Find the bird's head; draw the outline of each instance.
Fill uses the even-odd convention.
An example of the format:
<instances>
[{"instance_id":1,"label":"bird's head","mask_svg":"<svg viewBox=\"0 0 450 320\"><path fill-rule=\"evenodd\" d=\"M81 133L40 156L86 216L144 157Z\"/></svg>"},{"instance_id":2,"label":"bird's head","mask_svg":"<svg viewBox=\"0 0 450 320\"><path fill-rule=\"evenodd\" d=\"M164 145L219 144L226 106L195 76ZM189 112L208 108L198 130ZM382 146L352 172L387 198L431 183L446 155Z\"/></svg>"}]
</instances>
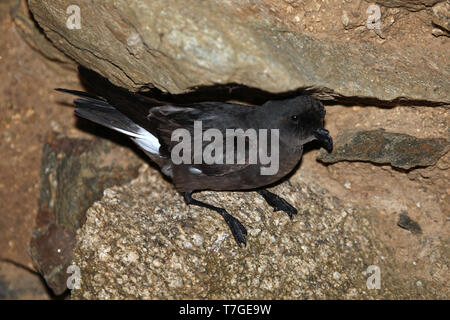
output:
<instances>
[{"instance_id":1,"label":"bird's head","mask_svg":"<svg viewBox=\"0 0 450 320\"><path fill-rule=\"evenodd\" d=\"M324 125L325 109L321 102L314 98L309 96L299 96L290 99L275 101L269 101L264 106L265 112L270 113L270 127L280 129L280 134L282 141L295 148L299 148L309 141L318 140L323 147L330 153L333 147L333 141L328 131L324 129Z\"/></svg>"}]
</instances>

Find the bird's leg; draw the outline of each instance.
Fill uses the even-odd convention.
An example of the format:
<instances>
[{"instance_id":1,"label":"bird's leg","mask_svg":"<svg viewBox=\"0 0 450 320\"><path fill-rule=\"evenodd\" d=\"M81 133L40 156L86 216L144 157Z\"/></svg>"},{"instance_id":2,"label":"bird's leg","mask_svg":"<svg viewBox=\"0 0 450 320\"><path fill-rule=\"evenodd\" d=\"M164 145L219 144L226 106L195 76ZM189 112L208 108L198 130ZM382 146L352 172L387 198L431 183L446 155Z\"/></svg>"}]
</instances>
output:
<instances>
[{"instance_id":1,"label":"bird's leg","mask_svg":"<svg viewBox=\"0 0 450 320\"><path fill-rule=\"evenodd\" d=\"M287 213L292 220L294 214L297 214L297 209L295 208L282 198L273 193L270 192L264 189L257 190L257 192L262 196L270 206L273 207L275 212L281 210Z\"/></svg>"},{"instance_id":2,"label":"bird's leg","mask_svg":"<svg viewBox=\"0 0 450 320\"><path fill-rule=\"evenodd\" d=\"M192 192L185 192L183 193L185 201L189 205L195 205L213 210L219 213L223 217L225 221L228 225L239 247L241 247L242 242L246 247L246 239L247 231L245 227L241 224L239 220L230 215L225 209L214 206L200 201L192 198Z\"/></svg>"}]
</instances>

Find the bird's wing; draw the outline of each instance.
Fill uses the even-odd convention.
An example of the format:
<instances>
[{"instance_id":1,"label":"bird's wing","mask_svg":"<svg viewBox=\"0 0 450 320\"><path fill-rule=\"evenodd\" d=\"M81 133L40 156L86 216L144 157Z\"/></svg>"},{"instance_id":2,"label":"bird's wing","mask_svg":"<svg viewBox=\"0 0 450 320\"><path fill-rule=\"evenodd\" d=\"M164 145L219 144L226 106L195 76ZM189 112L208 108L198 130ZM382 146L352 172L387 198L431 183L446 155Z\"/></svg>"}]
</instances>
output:
<instances>
[{"instance_id":1,"label":"bird's wing","mask_svg":"<svg viewBox=\"0 0 450 320\"><path fill-rule=\"evenodd\" d=\"M244 120L251 107L241 105L218 102L201 102L203 103L192 104L184 106L176 105L167 105L151 108L147 117L148 121L147 128L158 137L161 144L161 153L169 157L171 156L171 151L179 142L178 140L172 141L172 133L178 129L184 129L189 132L193 150L194 130L194 121L201 121L202 129L203 134L207 129L217 129L222 133L223 141L223 160L224 164L207 164L203 162L199 164L194 164L194 152L191 152L191 172L211 176L221 176L244 169L250 164L249 160L248 147L243 157L243 163L237 163L236 143L235 142L232 156L234 160L232 164L225 164L226 154L225 138L226 129L245 129ZM212 141L202 140L202 152Z\"/></svg>"},{"instance_id":2,"label":"bird's wing","mask_svg":"<svg viewBox=\"0 0 450 320\"><path fill-rule=\"evenodd\" d=\"M172 148L176 145L178 141L171 141L172 132L177 129L183 128L189 131L193 138L194 130L194 121L201 121L203 131L214 128L223 132L227 129L238 128L246 129L244 119L251 107L235 104L219 102L205 102L189 104L170 104L135 93L130 92L113 84L95 72L80 67L79 71L82 79L95 95L75 90L59 89L56 90L75 95L81 98L75 99L76 108L75 113L79 116L127 135L145 151L153 154L157 154L163 157L170 157ZM246 156L244 164L228 164L218 165L196 164L192 165L194 172L199 172L206 175L223 175L243 169L249 164ZM203 148L210 143L206 141L203 144Z\"/></svg>"}]
</instances>

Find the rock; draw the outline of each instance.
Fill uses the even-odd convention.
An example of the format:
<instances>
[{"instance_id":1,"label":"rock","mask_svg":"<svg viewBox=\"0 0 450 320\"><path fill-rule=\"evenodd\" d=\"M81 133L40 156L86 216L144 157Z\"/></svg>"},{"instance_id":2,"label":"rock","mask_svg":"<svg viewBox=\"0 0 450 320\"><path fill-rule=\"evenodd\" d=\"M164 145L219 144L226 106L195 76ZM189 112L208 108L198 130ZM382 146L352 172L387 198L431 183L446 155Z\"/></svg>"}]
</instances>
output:
<instances>
[{"instance_id":1,"label":"rock","mask_svg":"<svg viewBox=\"0 0 450 320\"><path fill-rule=\"evenodd\" d=\"M138 167L142 162L135 156L131 156L121 147L102 139L89 140L85 139L62 137L51 134L48 139L43 151L41 174L41 193L39 201L39 209L30 245L30 253L37 268L56 295L62 294L66 289L66 282L68 275L66 271L72 259L76 231L85 222L85 212L95 201L100 199L105 188L124 183L136 176Z\"/></svg>"},{"instance_id":2,"label":"rock","mask_svg":"<svg viewBox=\"0 0 450 320\"><path fill-rule=\"evenodd\" d=\"M27 5L25 1L20 0L15 2L20 3L18 7L11 12L15 24L23 39L34 49L41 53L50 60L58 62L70 68L75 69L75 65L74 61L64 54L53 45L45 35L40 27L32 17Z\"/></svg>"},{"instance_id":3,"label":"rock","mask_svg":"<svg viewBox=\"0 0 450 320\"><path fill-rule=\"evenodd\" d=\"M399 216L398 226L402 228L410 231L414 234L422 234L422 230L419 224L411 219L407 214L406 212L402 212Z\"/></svg>"},{"instance_id":4,"label":"rock","mask_svg":"<svg viewBox=\"0 0 450 320\"><path fill-rule=\"evenodd\" d=\"M39 275L13 263L0 261L0 300L41 300L48 299L49 295Z\"/></svg>"},{"instance_id":5,"label":"rock","mask_svg":"<svg viewBox=\"0 0 450 320\"><path fill-rule=\"evenodd\" d=\"M450 33L446 31L439 28L433 28L431 34L432 32L433 36L438 37L443 36L450 37Z\"/></svg>"},{"instance_id":6,"label":"rock","mask_svg":"<svg viewBox=\"0 0 450 320\"><path fill-rule=\"evenodd\" d=\"M444 155L449 151L450 143L445 139L439 138L421 139L405 134L384 132L384 130L361 131L347 130L340 131L334 142L334 150L330 154L322 149L317 159L325 163L335 163L341 161L367 161L379 164L389 164L395 168L409 169L417 167L424 167L433 165Z\"/></svg>"},{"instance_id":7,"label":"rock","mask_svg":"<svg viewBox=\"0 0 450 320\"><path fill-rule=\"evenodd\" d=\"M445 0L366 0L367 2L372 3L376 3L378 4L386 7L405 8L411 11L416 11L426 9L427 7L431 7L436 4L441 2L445 2Z\"/></svg>"},{"instance_id":8,"label":"rock","mask_svg":"<svg viewBox=\"0 0 450 320\"><path fill-rule=\"evenodd\" d=\"M300 211L291 221L285 213L275 212L254 192L204 192L196 194L197 198L217 206L223 206L246 226L249 232L247 247L239 249L222 218L215 213L203 208L185 205L181 195L155 170L144 166L138 178L128 184L106 190L103 198L88 210L86 223L78 232L73 264L80 268L81 288L72 290L71 298L76 299L237 299L385 298L414 296L414 284L399 280L401 273L394 263L393 253L379 240L371 222L376 213L370 208L360 208L345 204L319 187L299 182L284 183L274 188L274 192L281 194ZM382 270L382 290L369 290L366 284L370 274L367 270L373 264Z\"/></svg>"},{"instance_id":9,"label":"rock","mask_svg":"<svg viewBox=\"0 0 450 320\"><path fill-rule=\"evenodd\" d=\"M275 16L261 2L250 8L242 2L190 1L173 0L169 4L162 0L133 0L125 2L98 1L87 4L70 0L58 1L29 0L29 6L35 18L54 45L80 64L99 72L116 84L135 91L153 87L175 94L191 91L194 87L235 84L257 88L270 92L283 92L300 89L308 89L322 99L350 98L388 101L408 101L420 104L450 104L450 64L448 60L435 58L436 53L427 48L414 48L408 47L386 49L369 43L337 42L296 33L279 24ZM77 3L80 9L81 29L69 29L66 24L73 14L65 12L68 7Z\"/></svg>"},{"instance_id":10,"label":"rock","mask_svg":"<svg viewBox=\"0 0 450 320\"><path fill-rule=\"evenodd\" d=\"M450 5L449 1L444 3L440 3L433 7L432 12L433 10L433 16L432 23L437 26L440 27L449 37L450 27Z\"/></svg>"},{"instance_id":11,"label":"rock","mask_svg":"<svg viewBox=\"0 0 450 320\"><path fill-rule=\"evenodd\" d=\"M55 295L62 295L67 289L66 283L68 276L67 269L70 264L75 243L75 234L62 225L57 224L51 220L47 220L45 226L35 229L30 244L30 252L36 267L45 280L46 284L51 288ZM43 214L41 211L36 219L43 218ZM53 217L45 216L48 219Z\"/></svg>"},{"instance_id":12,"label":"rock","mask_svg":"<svg viewBox=\"0 0 450 320\"><path fill-rule=\"evenodd\" d=\"M40 208L54 212L56 221L73 232L80 228L85 218L85 212L93 203L101 198L104 189L127 182L137 175L138 168L143 162L126 148L116 145L104 139L97 138L93 140L87 139L72 138L51 134L44 147L41 171L41 183Z\"/></svg>"}]
</instances>

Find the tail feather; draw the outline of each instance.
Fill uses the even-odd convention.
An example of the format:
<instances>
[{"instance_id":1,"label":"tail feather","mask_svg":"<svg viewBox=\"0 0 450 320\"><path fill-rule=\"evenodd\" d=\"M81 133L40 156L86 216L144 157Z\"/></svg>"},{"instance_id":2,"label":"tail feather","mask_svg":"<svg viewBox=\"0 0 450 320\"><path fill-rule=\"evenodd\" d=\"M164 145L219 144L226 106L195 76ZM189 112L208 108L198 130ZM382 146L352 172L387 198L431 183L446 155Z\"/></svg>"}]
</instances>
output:
<instances>
[{"instance_id":1,"label":"tail feather","mask_svg":"<svg viewBox=\"0 0 450 320\"><path fill-rule=\"evenodd\" d=\"M94 96L85 92L58 88L57 91L67 93L81 97L74 100L75 106L76 106L75 113L76 115L124 134L130 137L133 141L138 140L144 143L137 143L146 151L153 154L158 154L160 145L158 139L149 132L134 122L100 97Z\"/></svg>"},{"instance_id":2,"label":"tail feather","mask_svg":"<svg viewBox=\"0 0 450 320\"><path fill-rule=\"evenodd\" d=\"M81 91L68 89L60 88L55 88L55 90L61 92L66 93L83 98L84 99L102 104L108 105L108 104L104 98L85 92Z\"/></svg>"}]
</instances>

